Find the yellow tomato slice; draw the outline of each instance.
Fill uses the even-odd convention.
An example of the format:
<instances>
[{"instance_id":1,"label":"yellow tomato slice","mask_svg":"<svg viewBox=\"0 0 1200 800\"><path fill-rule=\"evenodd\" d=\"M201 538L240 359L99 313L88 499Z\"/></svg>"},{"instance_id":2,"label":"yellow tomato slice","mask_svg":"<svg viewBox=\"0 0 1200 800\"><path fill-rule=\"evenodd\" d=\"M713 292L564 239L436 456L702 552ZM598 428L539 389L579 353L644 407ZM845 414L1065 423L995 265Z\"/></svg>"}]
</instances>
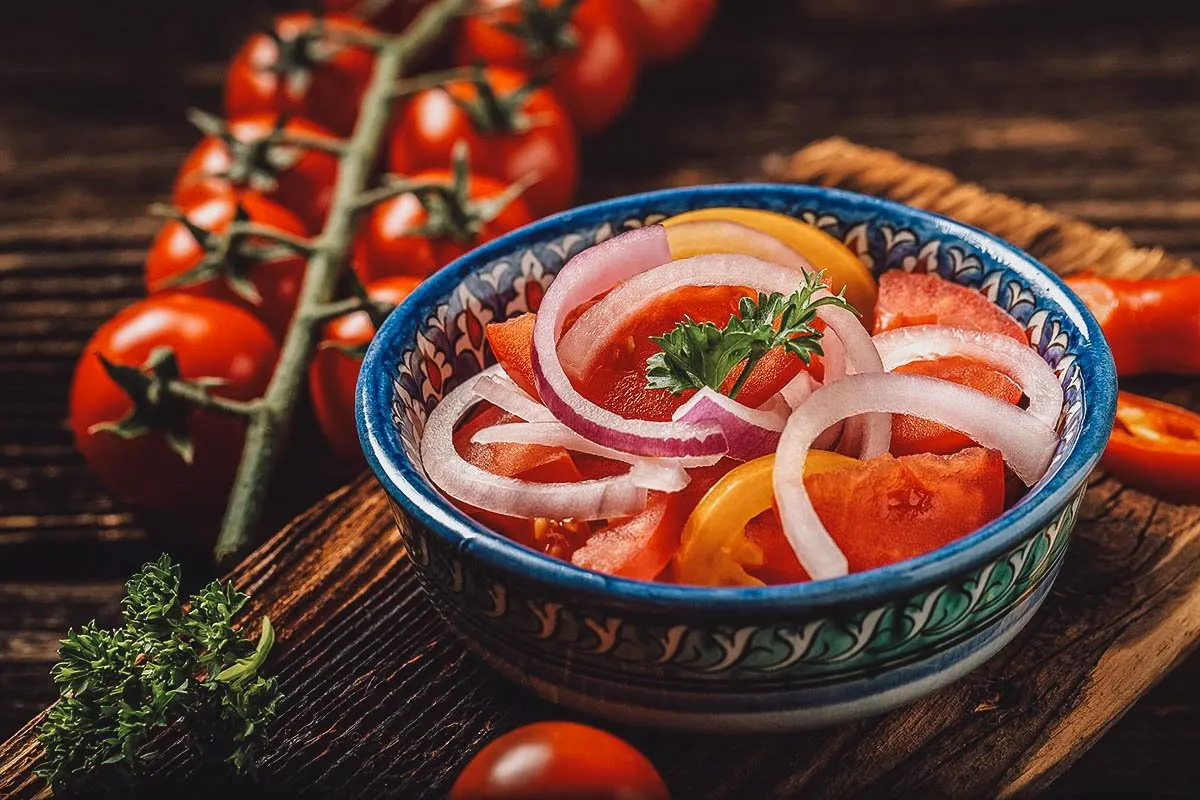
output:
<instances>
[{"instance_id":1,"label":"yellow tomato slice","mask_svg":"<svg viewBox=\"0 0 1200 800\"><path fill-rule=\"evenodd\" d=\"M762 586L763 582L747 573L745 567L762 566L763 554L759 547L745 538L744 531L750 520L772 507L774 497L772 475L776 456L772 454L746 462L731 470L712 486L693 510L684 527L675 563L675 573L680 583L710 586ZM844 469L859 463L856 459L828 451L814 450L809 452L805 465L805 475Z\"/></svg>"},{"instance_id":2,"label":"yellow tomato slice","mask_svg":"<svg viewBox=\"0 0 1200 800\"><path fill-rule=\"evenodd\" d=\"M737 223L771 235L802 255L817 269L824 269L830 278L831 288L835 292L845 288L847 298L868 326L873 318L878 289L873 276L852 251L835 238L815 227L799 220L779 213L757 209L730 207L714 207L694 210L669 218L662 223L667 229L669 239L672 226L694 221L721 220ZM699 254L691 251L689 255Z\"/></svg>"}]
</instances>

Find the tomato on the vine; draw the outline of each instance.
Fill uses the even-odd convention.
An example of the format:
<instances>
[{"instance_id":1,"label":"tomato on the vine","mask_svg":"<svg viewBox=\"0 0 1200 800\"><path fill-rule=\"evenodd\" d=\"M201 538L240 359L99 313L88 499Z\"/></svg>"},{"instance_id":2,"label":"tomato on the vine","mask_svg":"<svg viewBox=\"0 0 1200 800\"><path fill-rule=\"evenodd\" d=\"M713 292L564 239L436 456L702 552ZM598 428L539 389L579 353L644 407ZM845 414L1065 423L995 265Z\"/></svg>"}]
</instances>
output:
<instances>
[{"instance_id":1,"label":"tomato on the vine","mask_svg":"<svg viewBox=\"0 0 1200 800\"><path fill-rule=\"evenodd\" d=\"M469 762L451 789L450 800L551 800L669 800L669 793L660 775L642 753L620 738L591 726L568 722L539 722L513 730L489 743Z\"/></svg>"},{"instance_id":2,"label":"tomato on the vine","mask_svg":"<svg viewBox=\"0 0 1200 800\"><path fill-rule=\"evenodd\" d=\"M355 392L363 351L375 333L375 328L366 310L333 319L325 326L319 347L309 368L309 387L315 415L338 461L357 464L363 460L355 423ZM404 300L420 282L419 277L397 276L380 280L365 287L370 300L395 305Z\"/></svg>"},{"instance_id":3,"label":"tomato on the vine","mask_svg":"<svg viewBox=\"0 0 1200 800\"><path fill-rule=\"evenodd\" d=\"M267 112L303 117L324 126L337 135L349 136L353 130L362 97L372 73L374 57L368 48L350 43L352 35L372 35L374 30L355 18L343 15L331 15L315 18L311 13L294 13L276 17L269 31L252 35L237 52L228 69L225 87L225 110L229 118Z\"/></svg>"},{"instance_id":4,"label":"tomato on the vine","mask_svg":"<svg viewBox=\"0 0 1200 800\"><path fill-rule=\"evenodd\" d=\"M377 204L363 222L354 244L354 267L365 284L393 275L425 277L479 245L532 221L533 217L526 203L498 181L481 175L467 175L446 170L432 170L405 177L408 181L425 186L431 190L405 193Z\"/></svg>"},{"instance_id":5,"label":"tomato on the vine","mask_svg":"<svg viewBox=\"0 0 1200 800\"><path fill-rule=\"evenodd\" d=\"M469 146L473 171L512 184L534 174L537 179L522 196L536 215L550 214L568 207L577 187L579 170L578 144L570 118L552 91L540 87L525 74L506 67L485 67L472 79L458 80L417 94L409 100L390 146L390 170L403 176L424 169L444 168L450 162L455 143L463 139Z\"/></svg>"},{"instance_id":6,"label":"tomato on the vine","mask_svg":"<svg viewBox=\"0 0 1200 800\"><path fill-rule=\"evenodd\" d=\"M660 63L677 59L693 47L709 25L717 6L716 0L635 0L641 12L638 41L640 52L646 63Z\"/></svg>"},{"instance_id":7,"label":"tomato on the vine","mask_svg":"<svg viewBox=\"0 0 1200 800\"><path fill-rule=\"evenodd\" d=\"M225 399L247 401L263 395L279 355L273 335L258 319L240 308L208 298L173 293L152 296L126 308L96 331L77 363L70 391L70 421L77 446L101 481L117 494L138 505L168 509L195 508L218 505L230 490L240 457L245 431L243 421L214 412L163 401L135 421L151 419L174 424L174 432L186 435L193 449L190 463L182 457L164 431L153 427L132 438L101 428L126 418L135 407L131 395L114 380L100 356L115 365L144 370L148 362L161 362L165 347L172 351L180 380L216 379L208 392Z\"/></svg>"},{"instance_id":8,"label":"tomato on the vine","mask_svg":"<svg viewBox=\"0 0 1200 800\"><path fill-rule=\"evenodd\" d=\"M263 320L281 341L293 314L306 268L306 257L286 247L257 237L236 237L232 240L224 234L235 220L274 229L301 239L308 234L307 228L294 213L252 191L238 192L226 189L164 224L153 241L145 265L146 286L150 293L171 290L221 300L244 308Z\"/></svg>"},{"instance_id":9,"label":"tomato on the vine","mask_svg":"<svg viewBox=\"0 0 1200 800\"><path fill-rule=\"evenodd\" d=\"M633 0L585 0L575 5L556 0L480 0L478 13L465 18L458 53L459 63L468 65L481 62L532 72L547 64L552 74L551 87L571 116L580 134L587 135L600 131L620 115L632 95L639 66L637 39L641 19Z\"/></svg>"},{"instance_id":10,"label":"tomato on the vine","mask_svg":"<svg viewBox=\"0 0 1200 800\"><path fill-rule=\"evenodd\" d=\"M378 29L390 32L400 32L412 21L428 0L323 0L323 7L326 12L351 15L363 19Z\"/></svg>"},{"instance_id":11,"label":"tomato on the vine","mask_svg":"<svg viewBox=\"0 0 1200 800\"><path fill-rule=\"evenodd\" d=\"M278 141L278 133L318 140L332 140L336 137L326 129L299 117L287 118L280 129L278 115L267 113L236 118L223 125L213 118L202 118L197 121L205 126L207 135L187 156L176 179L173 192L173 203L184 210L223 192L230 186L245 187L258 191L298 215L312 231L321 230L329 207L338 170L338 158L329 152L301 147Z\"/></svg>"}]
</instances>

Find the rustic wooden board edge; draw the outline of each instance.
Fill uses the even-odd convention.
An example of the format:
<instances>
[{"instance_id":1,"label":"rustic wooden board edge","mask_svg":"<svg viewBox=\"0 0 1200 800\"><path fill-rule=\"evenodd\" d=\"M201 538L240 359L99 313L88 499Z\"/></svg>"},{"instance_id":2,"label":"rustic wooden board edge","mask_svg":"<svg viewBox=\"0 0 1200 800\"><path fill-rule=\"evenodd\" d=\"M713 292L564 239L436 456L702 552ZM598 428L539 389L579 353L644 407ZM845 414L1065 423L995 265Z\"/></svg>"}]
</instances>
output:
<instances>
[{"instance_id":1,"label":"rustic wooden board edge","mask_svg":"<svg viewBox=\"0 0 1200 800\"><path fill-rule=\"evenodd\" d=\"M823 795L890 792L905 794L1027 794L1044 787L1194 645L1200 632L1200 511L1161 505L1101 479L1090 492L1062 579L1050 601L1019 640L971 678L905 711L816 735L767 741L720 772L721 755L730 747L753 748L743 740L697 740L695 749L640 740L665 762L674 759L667 781L680 780L683 764L709 782L703 792L713 797L755 781L771 781L773 797L802 791ZM357 663L337 649L342 628L364 624L350 612L398 602L416 589L402 545L390 523L383 495L368 476L320 502L257 550L231 574L253 596L252 613L269 613L279 630L278 670L298 698L310 690L309 675L340 659L338 670ZM840 140L824 140L769 166L774 178L843 186L923 206L1001 234L1065 273L1085 267L1122 275L1172 274L1192 267L1155 249L1135 249L1122 233L1098 230L1076 220L956 182L951 174ZM46 794L32 772L38 759L34 720L0 747L0 797ZM271 755L268 766L324 780L342 765L308 766L305 747L329 747L325 739L302 728L285 742L298 752ZM467 752L509 715L474 706L444 741ZM448 673L479 678L479 668L462 665L449 644L431 657ZM164 771L187 776L186 755L176 747L166 754ZM425 612L402 611L422 621L429 643L443 638ZM391 674L402 685L391 696L423 685ZM868 764L869 772L830 766ZM454 763L438 765L440 781Z\"/></svg>"}]
</instances>

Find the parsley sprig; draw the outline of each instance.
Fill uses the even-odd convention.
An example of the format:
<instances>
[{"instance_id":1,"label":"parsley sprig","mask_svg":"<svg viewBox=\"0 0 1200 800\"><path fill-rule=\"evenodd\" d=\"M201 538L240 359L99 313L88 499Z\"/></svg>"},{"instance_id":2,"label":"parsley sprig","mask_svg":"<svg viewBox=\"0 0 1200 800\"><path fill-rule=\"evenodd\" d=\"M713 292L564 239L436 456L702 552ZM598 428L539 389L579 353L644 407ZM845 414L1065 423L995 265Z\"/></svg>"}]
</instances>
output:
<instances>
[{"instance_id":1,"label":"parsley sprig","mask_svg":"<svg viewBox=\"0 0 1200 800\"><path fill-rule=\"evenodd\" d=\"M180 592L180 569L165 555L147 564L127 582L123 606L124 626L107 631L93 622L69 632L60 649L60 661L51 671L61 695L37 733L46 753L39 773L56 788L77 787L117 776L133 776L151 754L142 748L166 727L179 720L189 743L202 754L225 759L239 774L252 768L281 696L276 681L260 673L274 642L274 630L265 616L257 643L244 637L233 621L250 598L230 585L215 580L184 603Z\"/></svg>"},{"instance_id":2,"label":"parsley sprig","mask_svg":"<svg viewBox=\"0 0 1200 800\"><path fill-rule=\"evenodd\" d=\"M756 365L770 350L783 349L797 356L808 365L813 355L824 355L820 341L823 333L812 326L818 311L823 306L837 306L857 313L844 297L844 292L814 298L824 287L824 272L806 274L800 287L790 296L774 293L741 300L736 313L722 329L710 322L698 323L687 317L664 336L650 339L663 350L647 359L647 382L650 389L665 389L675 394L706 386L719 391L731 372L741 363L745 366L727 394L735 399Z\"/></svg>"}]
</instances>

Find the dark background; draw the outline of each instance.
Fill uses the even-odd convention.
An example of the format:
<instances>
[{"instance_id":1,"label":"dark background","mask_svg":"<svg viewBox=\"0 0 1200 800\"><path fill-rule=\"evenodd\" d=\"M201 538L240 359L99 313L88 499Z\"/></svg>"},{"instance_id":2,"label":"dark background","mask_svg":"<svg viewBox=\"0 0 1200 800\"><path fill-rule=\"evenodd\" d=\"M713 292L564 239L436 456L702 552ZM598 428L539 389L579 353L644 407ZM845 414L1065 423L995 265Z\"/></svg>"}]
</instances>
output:
<instances>
[{"instance_id":1,"label":"dark background","mask_svg":"<svg viewBox=\"0 0 1200 800\"><path fill-rule=\"evenodd\" d=\"M1037 2L1013 0L728 0L703 45L685 61L644 74L635 103L621 123L585 144L584 201L673 183L754 178L762 158L835 133L951 169L960 177L1103 225L1123 227L1136 241L1200 261L1200 14L1174 2ZM152 517L132 511L106 495L75 453L65 424L67 387L77 354L96 326L141 293L141 259L157 224L145 215L147 204L167 198L174 172L196 137L181 115L191 104L218 111L223 65L244 35L284 3L254 0L165 3L146 0L60 0L4 9L0 22L0 738L12 732L54 697L47 673L64 629L92 618L114 619L124 577L163 548L194 554L188 566L194 579L207 567L197 540L215 527L210 520ZM1054 793L1194 794L1200 775L1200 659L1193 656L1152 692L1055 785ZM318 447L294 447L275 486L270 525L276 526L337 483Z\"/></svg>"}]
</instances>

